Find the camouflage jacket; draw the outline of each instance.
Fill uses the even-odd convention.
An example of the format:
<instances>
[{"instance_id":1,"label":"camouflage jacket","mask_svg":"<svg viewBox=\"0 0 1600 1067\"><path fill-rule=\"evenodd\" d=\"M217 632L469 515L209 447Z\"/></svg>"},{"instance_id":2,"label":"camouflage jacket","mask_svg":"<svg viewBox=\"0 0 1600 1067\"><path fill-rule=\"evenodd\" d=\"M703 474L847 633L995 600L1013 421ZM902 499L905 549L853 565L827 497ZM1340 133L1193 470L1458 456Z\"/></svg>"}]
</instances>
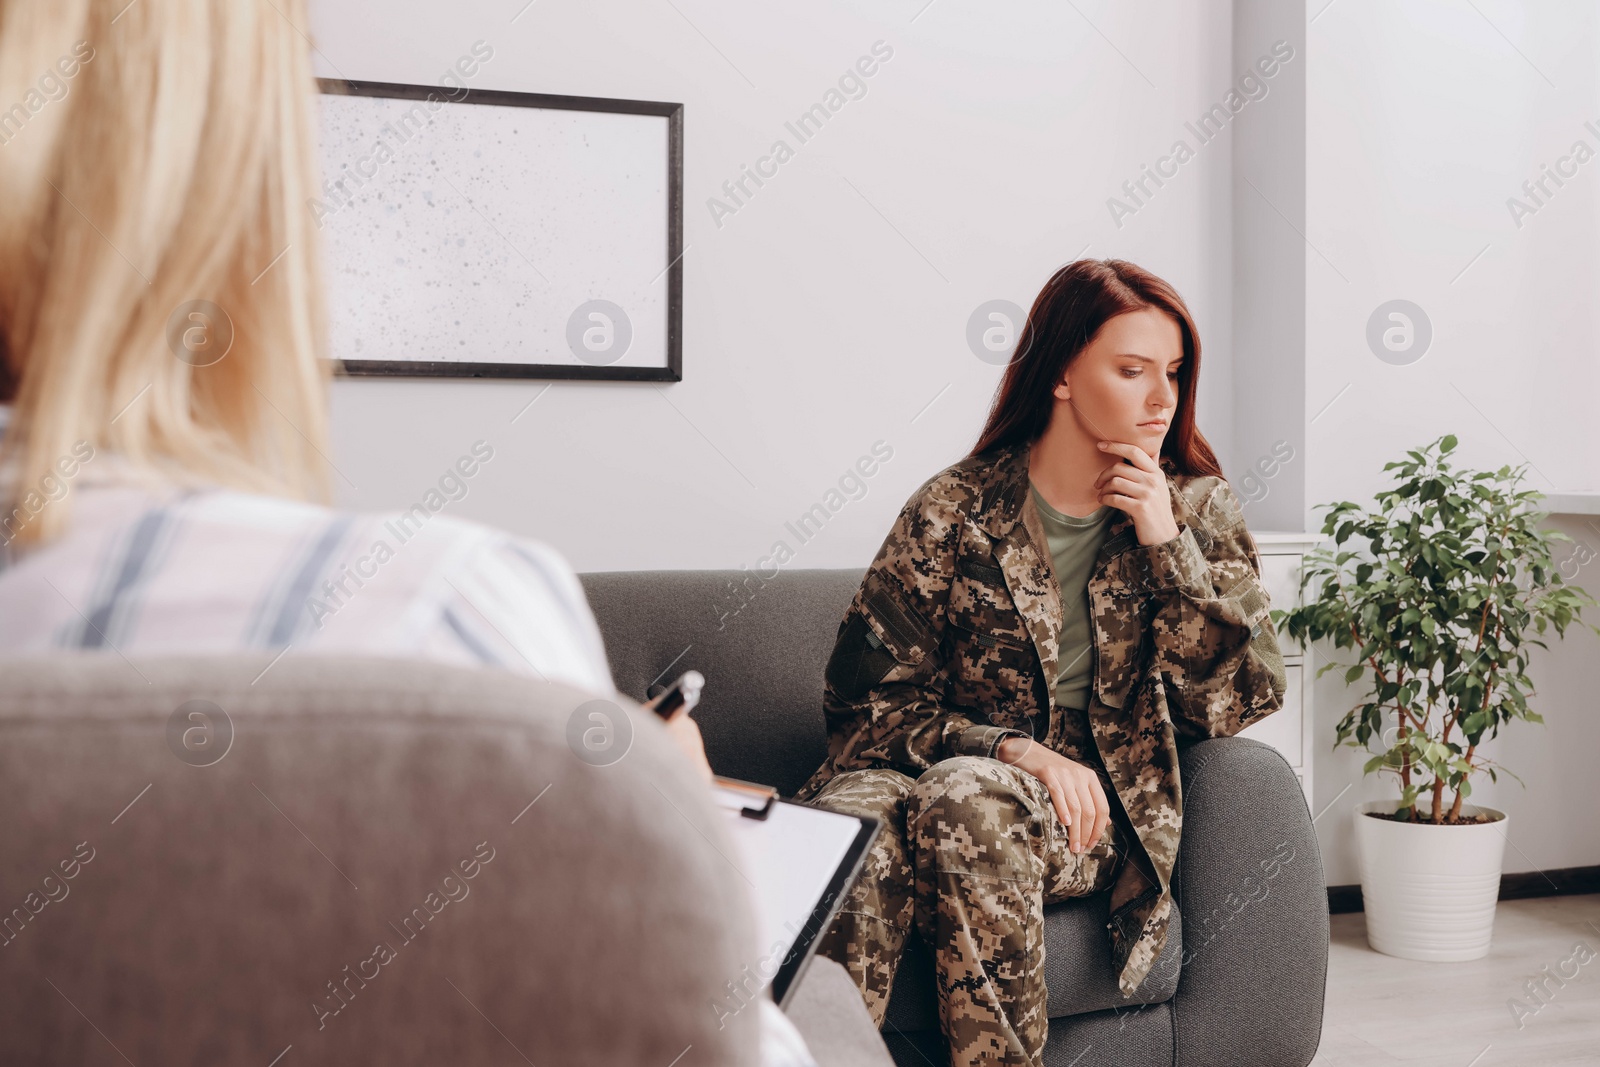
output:
<instances>
[{"instance_id":1,"label":"camouflage jacket","mask_svg":"<svg viewBox=\"0 0 1600 1067\"><path fill-rule=\"evenodd\" d=\"M1177 475L1162 461L1179 535L1166 543L1140 546L1131 516L1116 511L1087 586L1093 634L1092 694L1087 712L1057 708L1053 700L1064 605L1039 515L1029 492L1028 446L1015 446L957 463L930 479L906 502L844 615L826 671L824 704L830 756L796 795L805 801L836 773L867 767L892 767L915 777L942 759L960 755L992 756L1007 735L1033 736L1030 716L1048 709L1047 746L1080 763L1104 766L1137 839L1111 892L1110 937L1113 963L1124 995L1138 989L1165 944L1183 809L1178 757L1181 745L1231 735L1281 707L1285 675L1255 546L1232 488L1221 477Z\"/></svg>"}]
</instances>

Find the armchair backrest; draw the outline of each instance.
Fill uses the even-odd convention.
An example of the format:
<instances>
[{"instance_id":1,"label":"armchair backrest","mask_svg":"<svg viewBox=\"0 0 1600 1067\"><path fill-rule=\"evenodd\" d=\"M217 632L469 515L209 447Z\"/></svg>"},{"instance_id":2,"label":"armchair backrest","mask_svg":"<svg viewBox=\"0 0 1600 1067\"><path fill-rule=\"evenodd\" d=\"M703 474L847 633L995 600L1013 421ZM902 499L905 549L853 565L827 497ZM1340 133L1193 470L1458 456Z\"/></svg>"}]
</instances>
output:
<instances>
[{"instance_id":1,"label":"armchair backrest","mask_svg":"<svg viewBox=\"0 0 1600 1067\"><path fill-rule=\"evenodd\" d=\"M645 1064L745 1066L757 1061L757 1009L728 994L755 953L753 919L714 805L648 712L595 705L581 692L500 672L385 659L288 655L132 659L106 652L0 662L0 989L0 1063L274 1064L434 1063ZM620 760L578 758L583 730L603 727L588 711L611 715L610 729L632 733Z\"/></svg>"}]
</instances>

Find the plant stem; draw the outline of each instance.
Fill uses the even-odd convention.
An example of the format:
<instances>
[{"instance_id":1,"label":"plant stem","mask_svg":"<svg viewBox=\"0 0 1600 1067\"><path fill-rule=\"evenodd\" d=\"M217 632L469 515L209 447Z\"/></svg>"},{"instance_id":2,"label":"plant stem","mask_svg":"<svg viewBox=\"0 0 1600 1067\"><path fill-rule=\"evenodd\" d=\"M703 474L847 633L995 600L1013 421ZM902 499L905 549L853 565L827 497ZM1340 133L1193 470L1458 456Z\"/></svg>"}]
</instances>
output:
<instances>
[{"instance_id":1,"label":"plant stem","mask_svg":"<svg viewBox=\"0 0 1600 1067\"><path fill-rule=\"evenodd\" d=\"M1410 719L1407 710L1396 700L1395 707L1399 721L1397 739L1402 742L1405 740ZM1410 764L1409 749L1404 749L1403 761L1399 772L1403 787L1410 785ZM1369 655L1367 661L1379 679L1380 687L1386 676L1375 655ZM1358 649L1364 643L1353 621L1348 626ZM1404 685L1404 671L1402 666L1396 685Z\"/></svg>"},{"instance_id":2,"label":"plant stem","mask_svg":"<svg viewBox=\"0 0 1600 1067\"><path fill-rule=\"evenodd\" d=\"M1458 788L1451 808L1449 814L1450 819L1455 821L1459 816L1463 798L1461 790ZM1472 744L1468 747L1465 757L1470 766L1476 745Z\"/></svg>"}]
</instances>

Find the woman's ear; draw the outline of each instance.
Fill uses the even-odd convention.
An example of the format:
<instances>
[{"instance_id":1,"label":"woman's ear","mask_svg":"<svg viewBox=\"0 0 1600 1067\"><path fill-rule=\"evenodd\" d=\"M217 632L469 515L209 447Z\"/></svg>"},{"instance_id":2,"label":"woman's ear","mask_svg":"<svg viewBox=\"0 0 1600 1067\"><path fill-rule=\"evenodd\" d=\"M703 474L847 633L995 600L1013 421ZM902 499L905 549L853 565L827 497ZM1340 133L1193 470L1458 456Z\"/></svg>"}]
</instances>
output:
<instances>
[{"instance_id":1,"label":"woman's ear","mask_svg":"<svg viewBox=\"0 0 1600 1067\"><path fill-rule=\"evenodd\" d=\"M1069 400L1071 396L1070 385L1064 374L1053 391L1053 396L1059 400Z\"/></svg>"}]
</instances>

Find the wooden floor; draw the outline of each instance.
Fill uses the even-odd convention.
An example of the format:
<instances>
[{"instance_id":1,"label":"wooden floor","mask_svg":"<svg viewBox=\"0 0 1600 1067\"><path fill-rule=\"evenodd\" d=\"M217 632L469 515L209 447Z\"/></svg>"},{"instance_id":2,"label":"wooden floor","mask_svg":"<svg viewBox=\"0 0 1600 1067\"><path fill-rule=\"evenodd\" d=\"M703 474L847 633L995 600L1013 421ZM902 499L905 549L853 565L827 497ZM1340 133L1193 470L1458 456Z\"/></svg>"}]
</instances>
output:
<instances>
[{"instance_id":1,"label":"wooden floor","mask_svg":"<svg viewBox=\"0 0 1600 1067\"><path fill-rule=\"evenodd\" d=\"M1482 959L1461 963L1424 963L1394 958L1373 951L1367 946L1363 913L1333 914L1325 1018L1321 1045L1311 1067L1595 1067L1600 1064L1600 893L1504 901L1498 903L1491 952ZM1546 983L1543 1003L1530 994L1525 984L1548 966L1550 975L1578 973L1562 986L1553 980ZM1522 1002L1530 1011L1513 1013L1511 1001Z\"/></svg>"}]
</instances>

